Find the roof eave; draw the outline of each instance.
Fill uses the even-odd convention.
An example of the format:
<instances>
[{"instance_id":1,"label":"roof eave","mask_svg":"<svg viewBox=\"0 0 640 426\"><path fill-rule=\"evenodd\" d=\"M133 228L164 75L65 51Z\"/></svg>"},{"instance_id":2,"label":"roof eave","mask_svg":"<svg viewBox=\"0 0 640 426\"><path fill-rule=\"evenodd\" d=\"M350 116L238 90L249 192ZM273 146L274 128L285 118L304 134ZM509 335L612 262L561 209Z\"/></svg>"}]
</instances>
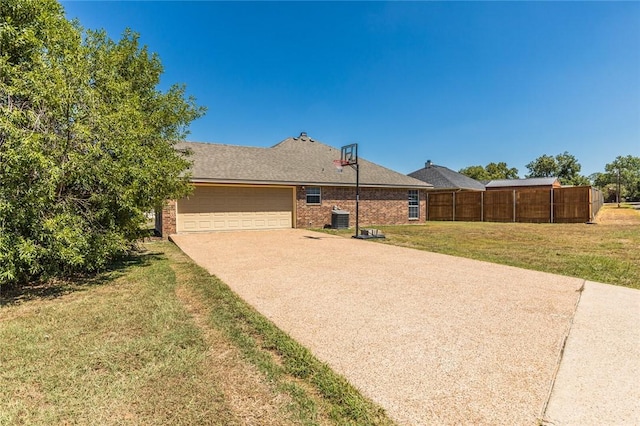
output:
<instances>
[{"instance_id":1,"label":"roof eave","mask_svg":"<svg viewBox=\"0 0 640 426\"><path fill-rule=\"evenodd\" d=\"M473 188L457 187L434 187L430 189L441 191L457 191L455 192L464 191L479 192L483 192L486 190L484 189Z\"/></svg>"}]
</instances>

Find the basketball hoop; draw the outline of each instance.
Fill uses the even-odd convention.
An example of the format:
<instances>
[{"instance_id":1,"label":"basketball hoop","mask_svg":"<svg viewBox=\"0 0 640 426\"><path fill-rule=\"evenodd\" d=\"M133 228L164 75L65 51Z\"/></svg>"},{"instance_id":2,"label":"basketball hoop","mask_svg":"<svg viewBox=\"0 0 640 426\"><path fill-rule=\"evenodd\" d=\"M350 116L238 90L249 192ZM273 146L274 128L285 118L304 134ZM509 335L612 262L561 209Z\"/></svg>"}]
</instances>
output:
<instances>
[{"instance_id":1,"label":"basketball hoop","mask_svg":"<svg viewBox=\"0 0 640 426\"><path fill-rule=\"evenodd\" d=\"M340 159L336 160L333 160L333 163L339 173L343 171L343 167L349 164L348 162Z\"/></svg>"},{"instance_id":2,"label":"basketball hoop","mask_svg":"<svg viewBox=\"0 0 640 426\"><path fill-rule=\"evenodd\" d=\"M355 223L355 234L354 238L361 238L359 235L359 201L360 197L359 184L359 175L358 152L358 143L353 143L355 144L346 145L341 148L341 156L340 160L332 160L339 173L342 172L344 166L351 166L355 171L356 176L355 213L356 218Z\"/></svg>"}]
</instances>

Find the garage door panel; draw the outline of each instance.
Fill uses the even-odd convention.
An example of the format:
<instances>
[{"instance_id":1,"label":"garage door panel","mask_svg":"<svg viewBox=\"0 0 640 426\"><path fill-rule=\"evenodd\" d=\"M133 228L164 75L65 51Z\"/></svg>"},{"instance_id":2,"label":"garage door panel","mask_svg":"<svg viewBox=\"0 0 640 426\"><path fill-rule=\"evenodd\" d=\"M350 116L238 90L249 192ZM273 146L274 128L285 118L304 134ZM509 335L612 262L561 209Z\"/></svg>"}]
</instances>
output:
<instances>
[{"instance_id":1,"label":"garage door panel","mask_svg":"<svg viewBox=\"0 0 640 426\"><path fill-rule=\"evenodd\" d=\"M196 222L192 220L185 220L184 225L184 230L189 231L193 231L197 230Z\"/></svg>"},{"instance_id":2,"label":"garage door panel","mask_svg":"<svg viewBox=\"0 0 640 426\"><path fill-rule=\"evenodd\" d=\"M188 232L220 230L292 228L293 214L293 196L291 188L237 187L196 187L194 193L189 197L178 201L178 232Z\"/></svg>"}]
</instances>

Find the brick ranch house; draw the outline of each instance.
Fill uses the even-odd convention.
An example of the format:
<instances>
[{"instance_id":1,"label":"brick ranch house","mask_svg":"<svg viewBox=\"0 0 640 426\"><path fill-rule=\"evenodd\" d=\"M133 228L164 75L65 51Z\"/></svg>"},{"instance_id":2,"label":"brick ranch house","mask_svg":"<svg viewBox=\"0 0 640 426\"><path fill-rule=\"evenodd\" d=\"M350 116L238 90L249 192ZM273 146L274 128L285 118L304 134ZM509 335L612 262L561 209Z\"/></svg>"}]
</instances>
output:
<instances>
[{"instance_id":1,"label":"brick ranch house","mask_svg":"<svg viewBox=\"0 0 640 426\"><path fill-rule=\"evenodd\" d=\"M340 150L316 141L303 133L298 137L290 137L270 148L187 142L177 144L175 148L192 152L191 181L194 185L194 193L182 199L168 201L156 215L156 230L164 237L177 233L214 231L295 228L319 228L330 224L334 207L350 212L349 219L350 226L355 226L355 170L347 166L339 173L332 161L340 158ZM360 186L359 220L361 225L425 223L426 192L432 185L359 158Z\"/></svg>"}]
</instances>

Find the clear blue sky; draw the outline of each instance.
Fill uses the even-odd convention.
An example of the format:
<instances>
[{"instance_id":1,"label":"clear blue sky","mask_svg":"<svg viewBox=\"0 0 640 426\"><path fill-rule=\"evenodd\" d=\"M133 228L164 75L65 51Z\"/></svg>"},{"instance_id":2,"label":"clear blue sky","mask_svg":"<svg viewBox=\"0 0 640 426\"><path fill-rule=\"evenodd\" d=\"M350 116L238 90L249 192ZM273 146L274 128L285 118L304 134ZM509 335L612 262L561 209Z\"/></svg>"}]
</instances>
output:
<instances>
[{"instance_id":1,"label":"clear blue sky","mask_svg":"<svg viewBox=\"0 0 640 426\"><path fill-rule=\"evenodd\" d=\"M452 169L503 161L524 177L527 163L544 154L554 155L567 151L576 156L585 175L600 171L618 155L640 155L640 2L269 2L61 1L69 18L78 18L85 28L103 28L116 40L127 26L140 34L142 43L158 54L166 70L161 84L186 83L188 93L209 109L205 117L193 122L188 140L254 146L269 146L305 130L311 137L335 147L358 141L360 156L405 174L421 168L427 159Z\"/></svg>"}]
</instances>

